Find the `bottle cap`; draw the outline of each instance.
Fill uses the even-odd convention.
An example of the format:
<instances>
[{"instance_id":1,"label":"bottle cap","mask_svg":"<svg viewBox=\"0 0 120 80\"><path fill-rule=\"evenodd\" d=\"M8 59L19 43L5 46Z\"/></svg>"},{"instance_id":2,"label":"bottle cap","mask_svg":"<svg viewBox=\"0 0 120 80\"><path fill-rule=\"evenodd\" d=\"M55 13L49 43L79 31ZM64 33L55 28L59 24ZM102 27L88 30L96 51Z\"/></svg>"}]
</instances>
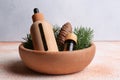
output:
<instances>
[{"instance_id":1,"label":"bottle cap","mask_svg":"<svg viewBox=\"0 0 120 80\"><path fill-rule=\"evenodd\" d=\"M77 36L73 33L69 33L66 37L65 41L68 40L73 40L76 44L77 42Z\"/></svg>"},{"instance_id":2,"label":"bottle cap","mask_svg":"<svg viewBox=\"0 0 120 80\"><path fill-rule=\"evenodd\" d=\"M39 9L38 8L34 8L34 15L32 17L33 22L41 20L44 20L44 15L41 13L39 13Z\"/></svg>"},{"instance_id":3,"label":"bottle cap","mask_svg":"<svg viewBox=\"0 0 120 80\"><path fill-rule=\"evenodd\" d=\"M34 13L39 13L39 9L38 8L34 8L33 12L34 10Z\"/></svg>"}]
</instances>

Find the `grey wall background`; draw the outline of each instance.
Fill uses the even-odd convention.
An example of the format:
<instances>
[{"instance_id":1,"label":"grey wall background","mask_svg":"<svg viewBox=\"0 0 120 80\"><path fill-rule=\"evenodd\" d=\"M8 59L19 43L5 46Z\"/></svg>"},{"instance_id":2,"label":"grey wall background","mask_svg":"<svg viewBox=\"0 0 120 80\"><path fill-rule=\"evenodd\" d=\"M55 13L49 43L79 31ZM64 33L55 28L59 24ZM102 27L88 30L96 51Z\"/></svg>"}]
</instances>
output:
<instances>
[{"instance_id":1,"label":"grey wall background","mask_svg":"<svg viewBox=\"0 0 120 80\"><path fill-rule=\"evenodd\" d=\"M95 32L94 34L95 34L94 40L120 40L120 0L0 0L0 41L21 41L23 37L25 37L28 32L29 34L29 30L32 23L32 21L31 17L33 13L33 8L38 7L40 10L45 16L46 20L53 24L63 25L65 22L69 21L74 26L81 26L81 25L93 28Z\"/></svg>"}]
</instances>

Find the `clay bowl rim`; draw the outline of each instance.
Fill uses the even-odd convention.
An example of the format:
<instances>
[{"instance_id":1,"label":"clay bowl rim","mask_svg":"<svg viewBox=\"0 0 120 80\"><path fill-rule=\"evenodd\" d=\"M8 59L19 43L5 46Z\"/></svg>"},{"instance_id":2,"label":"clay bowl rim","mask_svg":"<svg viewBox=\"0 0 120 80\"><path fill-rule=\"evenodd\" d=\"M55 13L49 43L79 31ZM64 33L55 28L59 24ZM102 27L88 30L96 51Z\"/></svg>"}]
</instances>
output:
<instances>
[{"instance_id":1,"label":"clay bowl rim","mask_svg":"<svg viewBox=\"0 0 120 80\"><path fill-rule=\"evenodd\" d=\"M63 54L68 54L72 53L70 54L77 52L81 53L81 52L91 49L96 48L95 44L92 42L90 47L82 49L70 51L41 51L29 49L24 47L22 42L19 46L19 49L29 52L31 52L41 54L60 54L58 53Z\"/></svg>"}]
</instances>

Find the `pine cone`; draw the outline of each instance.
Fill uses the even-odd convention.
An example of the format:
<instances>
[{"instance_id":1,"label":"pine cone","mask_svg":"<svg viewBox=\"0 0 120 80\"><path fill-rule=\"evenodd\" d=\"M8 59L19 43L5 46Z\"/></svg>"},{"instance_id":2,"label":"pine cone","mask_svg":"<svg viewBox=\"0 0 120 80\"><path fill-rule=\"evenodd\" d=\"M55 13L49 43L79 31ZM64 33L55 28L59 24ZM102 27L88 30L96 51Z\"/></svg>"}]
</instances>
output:
<instances>
[{"instance_id":1,"label":"pine cone","mask_svg":"<svg viewBox=\"0 0 120 80\"><path fill-rule=\"evenodd\" d=\"M64 46L65 38L66 37L68 33L72 33L72 25L68 22L66 23L62 26L62 27L58 36L58 37L57 41L59 46Z\"/></svg>"}]
</instances>

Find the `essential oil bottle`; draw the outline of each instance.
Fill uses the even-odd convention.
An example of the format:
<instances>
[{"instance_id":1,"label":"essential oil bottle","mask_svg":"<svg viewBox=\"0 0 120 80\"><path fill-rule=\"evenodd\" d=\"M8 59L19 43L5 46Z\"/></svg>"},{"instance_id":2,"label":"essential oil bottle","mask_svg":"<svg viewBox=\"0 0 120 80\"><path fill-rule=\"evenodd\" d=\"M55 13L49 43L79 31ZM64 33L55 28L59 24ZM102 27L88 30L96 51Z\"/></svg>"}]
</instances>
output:
<instances>
[{"instance_id":1,"label":"essential oil bottle","mask_svg":"<svg viewBox=\"0 0 120 80\"><path fill-rule=\"evenodd\" d=\"M44 14L40 13L38 8L35 8L34 11L34 15L32 17L33 23L30 29L30 31L33 43L33 46L35 50L46 51L58 51L57 44L55 39L53 30L52 25L45 20L43 15Z\"/></svg>"},{"instance_id":2,"label":"essential oil bottle","mask_svg":"<svg viewBox=\"0 0 120 80\"><path fill-rule=\"evenodd\" d=\"M64 45L64 51L73 51L75 44L76 46L77 40L77 36L73 33L69 33L66 37Z\"/></svg>"}]
</instances>

